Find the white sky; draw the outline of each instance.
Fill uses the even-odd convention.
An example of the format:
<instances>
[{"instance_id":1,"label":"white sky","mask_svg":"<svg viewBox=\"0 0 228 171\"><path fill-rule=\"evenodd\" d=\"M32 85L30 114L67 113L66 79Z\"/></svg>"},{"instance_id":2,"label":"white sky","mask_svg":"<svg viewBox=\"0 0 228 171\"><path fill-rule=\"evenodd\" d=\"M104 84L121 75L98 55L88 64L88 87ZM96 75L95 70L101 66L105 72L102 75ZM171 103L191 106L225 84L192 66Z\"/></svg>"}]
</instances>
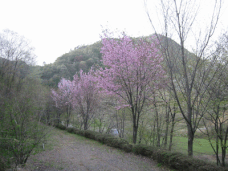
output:
<instances>
[{"instance_id":1,"label":"white sky","mask_svg":"<svg viewBox=\"0 0 228 171\"><path fill-rule=\"evenodd\" d=\"M16 32L24 36L31 41L31 46L35 47L35 53L37 56L37 64L41 66L44 61L47 63L52 63L60 56L68 52L76 46L84 44L91 44L99 40L100 40L100 35L102 31L101 25L112 30L117 29L121 31L126 31L131 36L139 36L152 34L153 31L146 14L143 0L0 0L0 32L4 29L9 29ZM226 22L226 17L228 17L228 4L227 0L224 0L224 5L222 13L220 28L223 30L227 29L228 22ZM147 0L151 2L150 5L156 0ZM208 2L213 0L202 0L208 3ZM204 9L208 10L210 8L207 7Z\"/></svg>"}]
</instances>

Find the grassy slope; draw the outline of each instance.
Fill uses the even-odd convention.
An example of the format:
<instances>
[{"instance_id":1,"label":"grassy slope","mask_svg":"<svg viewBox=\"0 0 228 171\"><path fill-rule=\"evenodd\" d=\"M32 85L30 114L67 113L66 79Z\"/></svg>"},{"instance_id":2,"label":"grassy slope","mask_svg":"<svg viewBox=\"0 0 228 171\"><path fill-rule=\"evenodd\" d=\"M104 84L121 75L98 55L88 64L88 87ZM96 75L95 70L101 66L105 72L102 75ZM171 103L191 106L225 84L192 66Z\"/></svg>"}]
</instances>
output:
<instances>
[{"instance_id":1,"label":"grassy slope","mask_svg":"<svg viewBox=\"0 0 228 171\"><path fill-rule=\"evenodd\" d=\"M200 154L204 154L213 155L214 153L214 152L208 140L206 139L195 138L194 140L193 149L193 150L196 155L202 153ZM174 145L174 150L181 151L183 153L187 154L188 140L188 138L186 137L174 137L174 141L175 147ZM215 144L215 141L212 142Z\"/></svg>"}]
</instances>

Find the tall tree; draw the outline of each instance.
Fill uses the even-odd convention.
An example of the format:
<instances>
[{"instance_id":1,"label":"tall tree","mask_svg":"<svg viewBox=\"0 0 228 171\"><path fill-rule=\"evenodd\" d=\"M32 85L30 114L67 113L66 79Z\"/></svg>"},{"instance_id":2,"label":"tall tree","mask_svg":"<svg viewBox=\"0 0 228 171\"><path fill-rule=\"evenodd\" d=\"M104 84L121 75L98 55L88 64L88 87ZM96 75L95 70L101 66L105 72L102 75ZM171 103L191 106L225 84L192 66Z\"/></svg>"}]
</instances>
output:
<instances>
[{"instance_id":1,"label":"tall tree","mask_svg":"<svg viewBox=\"0 0 228 171\"><path fill-rule=\"evenodd\" d=\"M220 37L219 42L216 43L216 51L214 55L219 57L220 58L218 62L215 66L222 66L220 70L215 77L215 78L210 85L207 90L207 97L211 98L213 100L211 100L208 108L207 109L207 115L203 117L203 122L205 126L206 130L204 131L200 130L208 136L208 139L215 154L216 155L217 165L222 165L224 168L226 165L225 161L227 149L228 126L228 121L227 114L226 114L228 110L227 104L228 96L228 91L227 87L228 83L227 78L227 66L228 62L227 57L228 53L228 37L227 32ZM219 155L219 152L221 149L222 155L220 159ZM215 140L215 145L213 141L213 140Z\"/></svg>"},{"instance_id":2,"label":"tall tree","mask_svg":"<svg viewBox=\"0 0 228 171\"><path fill-rule=\"evenodd\" d=\"M161 65L162 58L159 54L155 44L150 42L143 39L134 40L124 34L119 39L115 39L111 38L109 33L106 32L102 40L102 45L101 52L103 56L103 63L106 67L100 70L100 83L101 87L109 93L116 95L123 99L124 104L119 107L124 107L128 106L131 110L133 126L133 143L136 143L137 138L137 134L139 123L140 117L142 113L144 107L156 93L155 91L161 88L163 84L160 80L164 77L164 71Z\"/></svg>"},{"instance_id":3,"label":"tall tree","mask_svg":"<svg viewBox=\"0 0 228 171\"><path fill-rule=\"evenodd\" d=\"M0 33L0 79L4 79L4 85L5 83L7 89L6 93L9 93L11 88L12 88L13 84L18 83L17 87L20 82L25 76L28 72L28 65L26 64L34 64L35 57L36 57L33 52L33 48L29 45L28 39L27 41L23 36L21 36L17 33L10 30L4 30L4 31ZM16 78L19 78L16 82Z\"/></svg>"},{"instance_id":4,"label":"tall tree","mask_svg":"<svg viewBox=\"0 0 228 171\"><path fill-rule=\"evenodd\" d=\"M34 57L32 49L26 39L14 32L6 30L2 33L0 33L0 160L6 161L6 163L14 163L15 167L20 164L25 164L28 158L35 147L42 142L46 134L45 126L40 124L40 111L42 111L44 107L44 100L43 102L44 93L42 87L37 80L27 77L29 66L28 64L32 64L35 56ZM0 168L4 170L4 166L0 164Z\"/></svg>"},{"instance_id":5,"label":"tall tree","mask_svg":"<svg viewBox=\"0 0 228 171\"><path fill-rule=\"evenodd\" d=\"M90 124L89 122L93 117L98 106L99 100L100 100L99 89L97 82L97 78L94 75L92 70L87 73L83 73L82 69L81 71L80 69L79 76L76 74L72 82L72 102L74 107L81 116L83 121L84 129L85 130L87 130L89 128Z\"/></svg>"},{"instance_id":6,"label":"tall tree","mask_svg":"<svg viewBox=\"0 0 228 171\"><path fill-rule=\"evenodd\" d=\"M52 90L52 97L56 104L57 109L58 108L67 114L66 125L68 126L70 119L72 107L72 90L71 81L67 80L63 78L62 78L60 82L58 84L58 91ZM60 115L58 117L57 115L58 124L60 120Z\"/></svg>"},{"instance_id":7,"label":"tall tree","mask_svg":"<svg viewBox=\"0 0 228 171\"><path fill-rule=\"evenodd\" d=\"M195 23L198 12L198 8L196 1L180 0L160 0L161 13L162 19L160 19L160 23L162 23L162 30L159 30L163 36L158 35L158 28L155 24L154 18L151 17L148 10L147 13L151 24L156 34L155 34L159 42L159 46L160 50L163 55L167 70L170 82L170 89L177 103L182 115L186 122L188 133L188 155L193 156L193 143L195 131L197 130L199 123L206 111L205 109L210 99L205 99L206 90L210 84L219 68L214 69L214 65L218 59L217 57L212 57L206 50L213 35L218 22L221 5L221 0L215 0L214 8L207 30L201 31L198 37L196 37ZM196 46L194 52L190 53L185 49L188 42L191 33L194 33L191 37L195 36L195 42ZM179 41L180 47L178 48L170 41L169 37L174 36ZM198 28L199 31L202 28Z\"/></svg>"}]
</instances>

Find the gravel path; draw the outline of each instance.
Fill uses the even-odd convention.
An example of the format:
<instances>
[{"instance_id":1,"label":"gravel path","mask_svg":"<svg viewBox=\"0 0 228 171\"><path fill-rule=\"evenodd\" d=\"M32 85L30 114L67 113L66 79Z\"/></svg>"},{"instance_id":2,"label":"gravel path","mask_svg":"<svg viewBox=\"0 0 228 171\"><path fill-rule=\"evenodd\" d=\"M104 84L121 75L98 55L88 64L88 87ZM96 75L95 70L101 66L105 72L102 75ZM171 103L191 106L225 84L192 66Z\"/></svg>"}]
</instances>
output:
<instances>
[{"instance_id":1,"label":"gravel path","mask_svg":"<svg viewBox=\"0 0 228 171\"><path fill-rule=\"evenodd\" d=\"M68 133L64 131L54 129L47 143L47 149L35 155L33 155L29 158L25 168L17 170L24 171L157 171L170 170L164 167L158 167L156 162L151 159L145 158L131 153L127 153L117 149L103 145L95 141L76 135ZM51 148L49 143L52 143Z\"/></svg>"}]
</instances>

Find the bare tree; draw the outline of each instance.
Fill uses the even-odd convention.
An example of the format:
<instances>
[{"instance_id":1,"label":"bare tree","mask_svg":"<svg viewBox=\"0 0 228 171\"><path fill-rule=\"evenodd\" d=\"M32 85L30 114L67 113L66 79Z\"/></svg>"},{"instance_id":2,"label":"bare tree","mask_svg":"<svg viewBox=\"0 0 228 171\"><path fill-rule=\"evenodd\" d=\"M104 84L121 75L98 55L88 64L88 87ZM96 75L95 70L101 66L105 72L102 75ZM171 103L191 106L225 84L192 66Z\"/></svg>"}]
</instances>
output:
<instances>
[{"instance_id":1,"label":"bare tree","mask_svg":"<svg viewBox=\"0 0 228 171\"><path fill-rule=\"evenodd\" d=\"M116 118L116 127L118 131L119 135L120 138L124 138L125 123L126 119L126 109L122 109L120 110L116 110L115 116Z\"/></svg>"},{"instance_id":2,"label":"bare tree","mask_svg":"<svg viewBox=\"0 0 228 171\"><path fill-rule=\"evenodd\" d=\"M33 48L29 46L29 42L23 37L19 35L15 32L8 30L4 30L0 35L0 78L3 79L4 77L4 81L7 88L9 92L13 84L12 85L13 81L15 84L15 77L21 76L20 77L20 78L24 78L27 73L28 69L28 64L34 64L35 58L36 57L33 53ZM18 81L19 83L21 79L19 79Z\"/></svg>"},{"instance_id":3,"label":"bare tree","mask_svg":"<svg viewBox=\"0 0 228 171\"><path fill-rule=\"evenodd\" d=\"M217 165L221 165L225 168L225 160L227 147L228 129L228 119L226 114L228 110L227 102L228 98L228 91L227 87L228 83L227 78L227 72L228 70L227 65L228 61L227 58L228 52L227 54L228 46L228 37L227 32L225 35L224 33L220 39L220 42L217 43L217 47L216 51L214 55L219 57L220 59L218 63L215 65L219 65L223 66L221 70L218 72L215 78L210 85L207 90L207 96L211 97L211 101L209 106L207 109L207 114L208 115L204 116L203 122L206 130L204 131L200 130L206 134L213 150L216 156ZM223 151L222 152L222 156L220 161L219 154L219 150ZM215 140L215 145L213 144L213 140Z\"/></svg>"},{"instance_id":4,"label":"bare tree","mask_svg":"<svg viewBox=\"0 0 228 171\"><path fill-rule=\"evenodd\" d=\"M176 104L174 99L170 92L162 91L160 91L160 97L163 101L164 105L163 104L163 108L165 108L165 124L164 141L164 148L167 148L168 141L168 134L169 136L169 147L168 149L171 151L173 139L174 129L175 124L180 120L176 120Z\"/></svg>"},{"instance_id":5,"label":"bare tree","mask_svg":"<svg viewBox=\"0 0 228 171\"><path fill-rule=\"evenodd\" d=\"M188 155L193 156L193 145L194 135L199 123L206 111L205 110L210 99L205 99L206 90L214 78L215 74L220 68L214 69L214 64L218 60L216 57L212 58L208 52L207 54L207 48L217 25L219 17L221 5L221 0L215 0L214 10L212 12L211 20L204 35L200 32L199 37L195 39L196 46L193 52L191 53L186 50L186 45L188 42L190 33L193 33L197 30L194 30L195 23L199 9L195 1L181 0L174 0L170 1L164 0L160 0L161 13L162 19L162 30L160 35L158 31L157 25L155 25L154 18L151 17L149 11L147 10L149 20L155 32L155 37L157 38L159 46L164 58L164 61L170 82L170 90L174 96L183 117L187 125L188 135ZM170 39L171 35L178 41L180 46L177 46L175 42Z\"/></svg>"}]
</instances>

